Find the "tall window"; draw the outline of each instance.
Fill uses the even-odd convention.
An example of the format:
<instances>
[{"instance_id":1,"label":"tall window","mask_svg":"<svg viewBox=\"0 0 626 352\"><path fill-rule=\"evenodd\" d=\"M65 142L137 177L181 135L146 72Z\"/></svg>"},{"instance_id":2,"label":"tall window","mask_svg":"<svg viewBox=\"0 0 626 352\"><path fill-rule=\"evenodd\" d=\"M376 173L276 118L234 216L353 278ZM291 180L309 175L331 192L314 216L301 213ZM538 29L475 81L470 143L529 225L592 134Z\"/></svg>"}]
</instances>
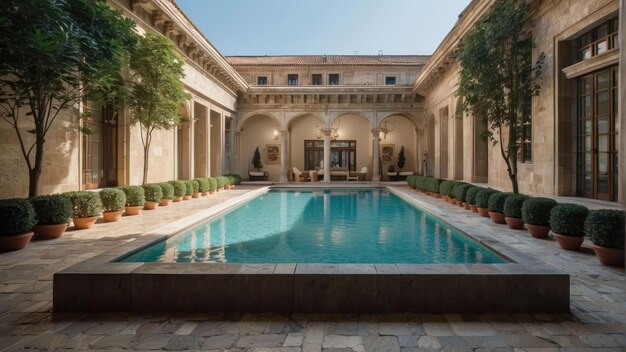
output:
<instances>
[{"instance_id":1,"label":"tall window","mask_svg":"<svg viewBox=\"0 0 626 352\"><path fill-rule=\"evenodd\" d=\"M288 74L288 85L291 86L297 86L298 84L298 75L296 74Z\"/></svg>"},{"instance_id":2,"label":"tall window","mask_svg":"<svg viewBox=\"0 0 626 352\"><path fill-rule=\"evenodd\" d=\"M311 84L314 85L322 85L322 75L320 74L313 74L311 78Z\"/></svg>"},{"instance_id":3,"label":"tall window","mask_svg":"<svg viewBox=\"0 0 626 352\"><path fill-rule=\"evenodd\" d=\"M385 85L396 85L396 77L394 76L386 76L385 79Z\"/></svg>"},{"instance_id":4,"label":"tall window","mask_svg":"<svg viewBox=\"0 0 626 352\"><path fill-rule=\"evenodd\" d=\"M89 129L92 133L83 135L82 152L82 162L83 189L91 189L109 186L117 186L117 113L114 104L97 105L90 101L83 101L83 126Z\"/></svg>"},{"instance_id":5,"label":"tall window","mask_svg":"<svg viewBox=\"0 0 626 352\"><path fill-rule=\"evenodd\" d=\"M618 36L618 18L614 18L601 24L590 31L580 36L577 41L578 50L577 61L582 61L603 53L611 49L619 47Z\"/></svg>"},{"instance_id":6,"label":"tall window","mask_svg":"<svg viewBox=\"0 0 626 352\"><path fill-rule=\"evenodd\" d=\"M329 85L339 85L339 74L329 74Z\"/></svg>"},{"instance_id":7,"label":"tall window","mask_svg":"<svg viewBox=\"0 0 626 352\"><path fill-rule=\"evenodd\" d=\"M343 167L347 168L351 171L356 171L356 140L336 140L331 142L331 154L330 167ZM321 140L305 140L305 170L312 170L320 168L323 161L323 146L324 142Z\"/></svg>"},{"instance_id":8,"label":"tall window","mask_svg":"<svg viewBox=\"0 0 626 352\"><path fill-rule=\"evenodd\" d=\"M261 86L262 85L267 85L267 77L265 76L259 76L257 79L257 84Z\"/></svg>"}]
</instances>

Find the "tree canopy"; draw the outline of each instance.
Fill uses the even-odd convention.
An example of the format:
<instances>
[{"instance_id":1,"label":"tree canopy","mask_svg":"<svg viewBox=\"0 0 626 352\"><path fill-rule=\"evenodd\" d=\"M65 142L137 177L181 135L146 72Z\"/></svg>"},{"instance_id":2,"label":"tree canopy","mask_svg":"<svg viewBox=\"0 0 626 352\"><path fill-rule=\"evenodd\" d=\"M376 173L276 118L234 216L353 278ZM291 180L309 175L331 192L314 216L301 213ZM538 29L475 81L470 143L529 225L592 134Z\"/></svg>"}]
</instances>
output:
<instances>
[{"instance_id":1,"label":"tree canopy","mask_svg":"<svg viewBox=\"0 0 626 352\"><path fill-rule=\"evenodd\" d=\"M486 122L489 128L486 137L490 139L494 145L499 144L502 157L505 161L514 192L518 194L517 169L517 156L524 123L531 120L531 97L539 94L540 88L538 81L544 54L539 54L536 63L532 62L533 41L527 18L525 0L497 0L491 9L463 39L458 55L458 59L462 68L459 85L458 95L463 97L463 109Z\"/></svg>"},{"instance_id":2,"label":"tree canopy","mask_svg":"<svg viewBox=\"0 0 626 352\"><path fill-rule=\"evenodd\" d=\"M177 52L172 41L160 35L148 31L139 41L138 47L130 57L131 81L131 95L128 103L132 113L130 118L132 123L139 123L142 129L141 136L144 149L144 167L143 182L147 183L149 149L151 144L153 131L163 129L167 130L177 126L180 122L179 112L184 102L189 96L185 91L181 80L184 76L184 60Z\"/></svg>"},{"instance_id":3,"label":"tree canopy","mask_svg":"<svg viewBox=\"0 0 626 352\"><path fill-rule=\"evenodd\" d=\"M46 134L54 123L60 112L77 104L86 96L99 90L101 97L107 92L114 94L120 86L116 76L136 42L133 22L111 8L102 0L8 0L3 2L0 17L0 117L12 126L20 143L21 151L29 170L29 196L38 195ZM26 131L34 136L25 135Z\"/></svg>"}]
</instances>

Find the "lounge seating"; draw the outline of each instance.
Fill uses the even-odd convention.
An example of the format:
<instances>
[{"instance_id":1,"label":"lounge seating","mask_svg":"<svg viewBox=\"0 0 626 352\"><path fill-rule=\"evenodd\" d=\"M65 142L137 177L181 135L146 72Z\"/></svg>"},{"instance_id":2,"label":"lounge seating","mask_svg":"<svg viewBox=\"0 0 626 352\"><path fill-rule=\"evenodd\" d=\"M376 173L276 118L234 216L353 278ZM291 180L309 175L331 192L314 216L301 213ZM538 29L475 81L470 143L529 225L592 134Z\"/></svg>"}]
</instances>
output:
<instances>
[{"instance_id":1,"label":"lounge seating","mask_svg":"<svg viewBox=\"0 0 626 352\"><path fill-rule=\"evenodd\" d=\"M292 169L294 176L294 182L297 182L306 181L306 177L305 176L297 167L293 167Z\"/></svg>"},{"instance_id":2,"label":"lounge seating","mask_svg":"<svg viewBox=\"0 0 626 352\"><path fill-rule=\"evenodd\" d=\"M330 175L331 179L335 178L336 179L344 180L348 181L348 178L350 174L348 168L344 167L336 167L334 168L330 168ZM324 170L325 169L321 169L318 173L318 175L323 176L325 175Z\"/></svg>"},{"instance_id":3,"label":"lounge seating","mask_svg":"<svg viewBox=\"0 0 626 352\"><path fill-rule=\"evenodd\" d=\"M388 176L390 181L402 181L406 180L407 177L412 175L415 173L411 171L406 171L404 172L388 172L387 175Z\"/></svg>"},{"instance_id":4,"label":"lounge seating","mask_svg":"<svg viewBox=\"0 0 626 352\"><path fill-rule=\"evenodd\" d=\"M267 181L269 176L269 173L266 171L262 172L264 171L258 172L260 171L250 171L248 172L249 176L249 180L252 181Z\"/></svg>"},{"instance_id":5,"label":"lounge seating","mask_svg":"<svg viewBox=\"0 0 626 352\"><path fill-rule=\"evenodd\" d=\"M367 167L362 167L358 174L358 180L361 181L365 181L365 179L367 175L368 171Z\"/></svg>"}]
</instances>

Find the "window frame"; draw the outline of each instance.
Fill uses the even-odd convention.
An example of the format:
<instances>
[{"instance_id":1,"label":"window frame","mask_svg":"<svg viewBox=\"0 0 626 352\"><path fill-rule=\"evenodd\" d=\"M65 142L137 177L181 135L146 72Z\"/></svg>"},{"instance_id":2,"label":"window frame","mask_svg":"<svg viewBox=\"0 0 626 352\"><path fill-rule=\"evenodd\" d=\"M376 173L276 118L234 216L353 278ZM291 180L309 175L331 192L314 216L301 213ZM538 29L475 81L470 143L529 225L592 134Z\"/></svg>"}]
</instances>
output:
<instances>
[{"instance_id":1,"label":"window frame","mask_svg":"<svg viewBox=\"0 0 626 352\"><path fill-rule=\"evenodd\" d=\"M287 77L287 85L290 86L297 86L299 85L298 81L299 79L299 75L297 74L288 74ZM296 84L292 84L293 81Z\"/></svg>"},{"instance_id":2,"label":"window frame","mask_svg":"<svg viewBox=\"0 0 626 352\"><path fill-rule=\"evenodd\" d=\"M323 85L323 75L321 74L312 74L311 77L311 85L319 86ZM319 83L316 83L316 79L319 78Z\"/></svg>"},{"instance_id":3,"label":"window frame","mask_svg":"<svg viewBox=\"0 0 626 352\"><path fill-rule=\"evenodd\" d=\"M340 74L336 73L334 74L328 74L328 85L340 85ZM334 79L335 77L336 79L336 83L333 83Z\"/></svg>"},{"instance_id":4,"label":"window frame","mask_svg":"<svg viewBox=\"0 0 626 352\"><path fill-rule=\"evenodd\" d=\"M264 75L262 76L257 76L257 85L259 86L263 86L268 85L268 76ZM265 81L265 83L263 84L261 84L261 79L264 79Z\"/></svg>"},{"instance_id":5,"label":"window frame","mask_svg":"<svg viewBox=\"0 0 626 352\"><path fill-rule=\"evenodd\" d=\"M397 85L397 76L393 75L386 75L384 84L387 85ZM388 81L389 79L393 79L393 83L388 83Z\"/></svg>"}]
</instances>

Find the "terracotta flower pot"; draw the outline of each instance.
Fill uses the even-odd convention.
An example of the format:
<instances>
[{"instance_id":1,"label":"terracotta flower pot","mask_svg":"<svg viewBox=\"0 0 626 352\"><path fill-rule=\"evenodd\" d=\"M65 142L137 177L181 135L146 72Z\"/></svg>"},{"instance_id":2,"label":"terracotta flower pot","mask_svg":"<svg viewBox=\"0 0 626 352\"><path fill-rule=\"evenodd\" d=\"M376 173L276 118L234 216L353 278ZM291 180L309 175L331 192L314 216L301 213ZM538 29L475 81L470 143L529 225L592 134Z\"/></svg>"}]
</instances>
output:
<instances>
[{"instance_id":1,"label":"terracotta flower pot","mask_svg":"<svg viewBox=\"0 0 626 352\"><path fill-rule=\"evenodd\" d=\"M209 195L211 195L216 191L209 191Z\"/></svg>"},{"instance_id":2,"label":"terracotta flower pot","mask_svg":"<svg viewBox=\"0 0 626 352\"><path fill-rule=\"evenodd\" d=\"M144 208L147 210L152 210L156 209L159 205L159 202L146 201L144 205Z\"/></svg>"},{"instance_id":3,"label":"terracotta flower pot","mask_svg":"<svg viewBox=\"0 0 626 352\"><path fill-rule=\"evenodd\" d=\"M38 225L34 228L35 238L44 240L60 238L68 226L67 222L60 224Z\"/></svg>"},{"instance_id":4,"label":"terracotta flower pot","mask_svg":"<svg viewBox=\"0 0 626 352\"><path fill-rule=\"evenodd\" d=\"M505 221L511 230L512 229L523 229L524 225L524 223L522 219L521 218L505 217Z\"/></svg>"},{"instance_id":5,"label":"terracotta flower pot","mask_svg":"<svg viewBox=\"0 0 626 352\"><path fill-rule=\"evenodd\" d=\"M505 217L503 213L489 211L488 214L492 221L497 224L505 224Z\"/></svg>"},{"instance_id":6,"label":"terracotta flower pot","mask_svg":"<svg viewBox=\"0 0 626 352\"><path fill-rule=\"evenodd\" d=\"M184 195L182 199L185 200L189 200L193 197L190 195Z\"/></svg>"},{"instance_id":7,"label":"terracotta flower pot","mask_svg":"<svg viewBox=\"0 0 626 352\"><path fill-rule=\"evenodd\" d=\"M193 192L192 197L195 198L199 198L200 196L200 192Z\"/></svg>"},{"instance_id":8,"label":"terracotta flower pot","mask_svg":"<svg viewBox=\"0 0 626 352\"><path fill-rule=\"evenodd\" d=\"M175 197L173 200L173 202L179 202L183 200L183 197Z\"/></svg>"},{"instance_id":9,"label":"terracotta flower pot","mask_svg":"<svg viewBox=\"0 0 626 352\"><path fill-rule=\"evenodd\" d=\"M460 207L464 207L464 202L460 201L458 201L457 200L456 205Z\"/></svg>"},{"instance_id":10,"label":"terracotta flower pot","mask_svg":"<svg viewBox=\"0 0 626 352\"><path fill-rule=\"evenodd\" d=\"M202 192L201 195L203 196L207 196L211 193L209 192Z\"/></svg>"},{"instance_id":11,"label":"terracotta flower pot","mask_svg":"<svg viewBox=\"0 0 626 352\"><path fill-rule=\"evenodd\" d=\"M235 185L230 185L230 190L234 190L235 189Z\"/></svg>"},{"instance_id":12,"label":"terracotta flower pot","mask_svg":"<svg viewBox=\"0 0 626 352\"><path fill-rule=\"evenodd\" d=\"M562 249L574 251L578 251L584 241L584 236L571 236L561 235L554 232L554 237L555 237L559 245Z\"/></svg>"},{"instance_id":13,"label":"terracotta flower pot","mask_svg":"<svg viewBox=\"0 0 626 352\"><path fill-rule=\"evenodd\" d=\"M171 203L173 199L166 199L164 198L160 200L160 204L158 205L163 206L167 206Z\"/></svg>"},{"instance_id":14,"label":"terracotta flower pot","mask_svg":"<svg viewBox=\"0 0 626 352\"><path fill-rule=\"evenodd\" d=\"M618 249L603 247L599 246L595 244L591 244L591 248L593 249L601 264L607 266L623 267L625 264L624 249Z\"/></svg>"},{"instance_id":15,"label":"terracotta flower pot","mask_svg":"<svg viewBox=\"0 0 626 352\"><path fill-rule=\"evenodd\" d=\"M75 217L72 219L74 224L74 228L78 230L83 229L88 229L92 227L96 222L97 221L97 217L91 217L79 218Z\"/></svg>"},{"instance_id":16,"label":"terracotta flower pot","mask_svg":"<svg viewBox=\"0 0 626 352\"><path fill-rule=\"evenodd\" d=\"M473 212L478 213L478 207L476 205L472 204L470 204L470 210Z\"/></svg>"},{"instance_id":17,"label":"terracotta flower pot","mask_svg":"<svg viewBox=\"0 0 626 352\"><path fill-rule=\"evenodd\" d=\"M441 198L445 201L447 202L448 200L448 195L444 195L446 194L442 195L441 194Z\"/></svg>"},{"instance_id":18,"label":"terracotta flower pot","mask_svg":"<svg viewBox=\"0 0 626 352\"><path fill-rule=\"evenodd\" d=\"M464 202L463 201L463 206L465 210L471 210L471 207L468 203Z\"/></svg>"},{"instance_id":19,"label":"terracotta flower pot","mask_svg":"<svg viewBox=\"0 0 626 352\"><path fill-rule=\"evenodd\" d=\"M122 215L125 212L123 211L112 211L110 212L103 212L103 217L105 222L115 222L120 220Z\"/></svg>"},{"instance_id":20,"label":"terracotta flower pot","mask_svg":"<svg viewBox=\"0 0 626 352\"><path fill-rule=\"evenodd\" d=\"M477 207L478 212L480 216L485 217L489 217L489 213L488 208L483 208Z\"/></svg>"},{"instance_id":21,"label":"terracotta flower pot","mask_svg":"<svg viewBox=\"0 0 626 352\"><path fill-rule=\"evenodd\" d=\"M0 236L0 252L5 252L18 250L22 249L26 247L30 241L34 233L32 232L27 232L21 234L10 236Z\"/></svg>"},{"instance_id":22,"label":"terracotta flower pot","mask_svg":"<svg viewBox=\"0 0 626 352\"><path fill-rule=\"evenodd\" d=\"M129 206L125 207L125 216L132 216L139 215L141 214L144 207L142 206Z\"/></svg>"},{"instance_id":23,"label":"terracotta flower pot","mask_svg":"<svg viewBox=\"0 0 626 352\"><path fill-rule=\"evenodd\" d=\"M528 231L533 237L538 238L547 238L550 228L549 226L526 224L526 227Z\"/></svg>"},{"instance_id":24,"label":"terracotta flower pot","mask_svg":"<svg viewBox=\"0 0 626 352\"><path fill-rule=\"evenodd\" d=\"M441 198L442 197L441 194L437 193L433 193L433 197L436 198Z\"/></svg>"}]
</instances>

